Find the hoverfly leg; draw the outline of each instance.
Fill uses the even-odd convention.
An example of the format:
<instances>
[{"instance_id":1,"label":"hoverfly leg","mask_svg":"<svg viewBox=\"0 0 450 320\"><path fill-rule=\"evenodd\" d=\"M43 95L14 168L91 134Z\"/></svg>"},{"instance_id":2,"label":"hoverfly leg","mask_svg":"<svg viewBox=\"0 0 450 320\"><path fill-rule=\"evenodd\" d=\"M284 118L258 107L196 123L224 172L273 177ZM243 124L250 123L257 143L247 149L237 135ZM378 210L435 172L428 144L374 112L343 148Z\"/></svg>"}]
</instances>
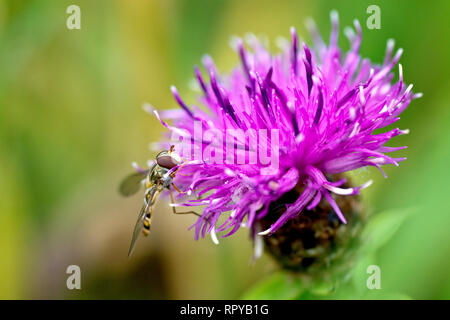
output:
<instances>
[{"instance_id":1,"label":"hoverfly leg","mask_svg":"<svg viewBox=\"0 0 450 320\"><path fill-rule=\"evenodd\" d=\"M178 193L182 194L186 194L188 192L186 191L182 191L173 183L171 184Z\"/></svg>"},{"instance_id":2,"label":"hoverfly leg","mask_svg":"<svg viewBox=\"0 0 450 320\"><path fill-rule=\"evenodd\" d=\"M186 163L187 162L185 162L181 164L177 169L173 171L170 175L171 178L174 178L176 174Z\"/></svg>"},{"instance_id":3,"label":"hoverfly leg","mask_svg":"<svg viewBox=\"0 0 450 320\"><path fill-rule=\"evenodd\" d=\"M173 213L176 214L193 214L199 217L201 217L202 216L194 211L178 212L177 212L175 207L173 205L172 207ZM169 187L171 202L171 204L175 204L173 196L172 189ZM179 189L175 187L176 186L173 186L177 189Z\"/></svg>"}]
</instances>

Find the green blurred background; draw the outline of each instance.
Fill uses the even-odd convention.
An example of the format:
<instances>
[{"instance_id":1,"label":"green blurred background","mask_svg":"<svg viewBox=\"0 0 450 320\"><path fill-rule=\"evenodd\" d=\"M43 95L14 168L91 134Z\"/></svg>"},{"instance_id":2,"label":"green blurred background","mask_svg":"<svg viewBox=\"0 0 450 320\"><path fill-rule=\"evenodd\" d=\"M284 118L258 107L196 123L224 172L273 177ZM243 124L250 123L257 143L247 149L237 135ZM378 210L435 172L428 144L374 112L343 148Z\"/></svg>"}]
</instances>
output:
<instances>
[{"instance_id":1,"label":"green blurred background","mask_svg":"<svg viewBox=\"0 0 450 320\"><path fill-rule=\"evenodd\" d=\"M221 72L228 72L239 61L229 44L230 36L250 32L267 35L274 51L277 36L289 37L289 26L296 26L301 38L310 41L304 26L305 17L314 17L325 39L330 34L329 11L336 8L340 14L341 30L358 17L363 27L362 54L375 62L382 62L387 38L395 38L397 47L404 47L402 62L406 83L413 83L415 92L424 92L424 97L412 103L398 124L401 128L411 128L411 134L397 138L390 145L409 145L408 149L398 153L409 158L397 168L386 168L388 180L373 170L361 170L356 174L363 180L373 176L375 183L364 194L367 207L375 214L385 209L409 207L419 208L418 213L408 219L390 241L378 251L372 262L380 265L382 272L382 292L401 292L413 298L432 299L450 299L450 207L448 199L450 175L450 82L449 1L351 1L187 0L115 1L111 0L31 1L10 0L0 2L0 298L38 298L45 299L100 298L223 299L239 297L247 288L275 270L274 264L265 256L251 267L250 260L252 249L245 230L215 246L209 239L193 241L193 232L185 230L194 222L192 217L171 215L166 201L161 201L156 209L151 238L139 242L131 261L126 257L131 233L141 201L140 196L124 199L117 194L118 181L131 170L130 163L136 160L142 165L156 154L149 149L149 143L158 140L163 131L162 125L141 110L143 101L162 109L176 106L169 90L170 85L175 84L189 103L194 101L195 93L191 89L193 64L200 64L203 54L211 53ZM66 267L71 264L80 265L82 273L81 291L66 289ZM66 7L75 3L81 7L81 30L67 30ZM368 16L365 9L373 3L381 7L381 30L368 30L365 23ZM341 33L340 42L345 50L349 46Z\"/></svg>"}]
</instances>

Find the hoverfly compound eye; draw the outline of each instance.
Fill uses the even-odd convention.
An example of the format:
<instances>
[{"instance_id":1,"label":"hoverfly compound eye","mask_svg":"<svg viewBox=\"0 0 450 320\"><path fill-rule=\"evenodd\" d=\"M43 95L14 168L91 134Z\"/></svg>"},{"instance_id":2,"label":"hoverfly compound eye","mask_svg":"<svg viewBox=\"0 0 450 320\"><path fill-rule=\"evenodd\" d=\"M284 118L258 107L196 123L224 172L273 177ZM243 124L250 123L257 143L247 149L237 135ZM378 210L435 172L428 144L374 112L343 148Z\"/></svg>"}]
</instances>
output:
<instances>
[{"instance_id":1,"label":"hoverfly compound eye","mask_svg":"<svg viewBox=\"0 0 450 320\"><path fill-rule=\"evenodd\" d=\"M172 153L170 155L168 154L164 154L159 156L156 160L158 165L165 168L170 169L180 164L181 163L181 159L178 154Z\"/></svg>"}]
</instances>

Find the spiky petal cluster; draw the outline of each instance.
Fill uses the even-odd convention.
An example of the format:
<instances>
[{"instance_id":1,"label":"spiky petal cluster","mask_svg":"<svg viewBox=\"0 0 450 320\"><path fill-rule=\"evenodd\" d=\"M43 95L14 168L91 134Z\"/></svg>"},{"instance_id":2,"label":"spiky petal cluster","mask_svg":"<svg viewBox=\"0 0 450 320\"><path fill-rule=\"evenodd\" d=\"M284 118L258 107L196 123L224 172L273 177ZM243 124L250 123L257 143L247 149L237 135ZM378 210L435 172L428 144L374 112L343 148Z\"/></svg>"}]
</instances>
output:
<instances>
[{"instance_id":1,"label":"spiky petal cluster","mask_svg":"<svg viewBox=\"0 0 450 320\"><path fill-rule=\"evenodd\" d=\"M194 159L195 152L179 172L175 181L187 191L198 197L181 204L185 206L206 206L202 215L194 225L197 238L211 232L229 231L223 236L231 235L244 225L252 229L252 234L269 234L274 232L290 219L302 213L303 208L311 210L325 197L344 224L345 219L331 194L353 195L371 183L355 188L340 188L345 181L330 181L330 175L368 166L374 166L382 171L381 166L387 164L396 165L405 158L393 158L386 154L406 147L389 147L384 144L395 136L408 133L397 128L383 133L373 133L397 121L401 112L406 108L412 99L420 96L411 92L411 86L405 87L400 64L398 82L392 83L394 66L398 63L402 50L398 50L393 57L393 40L388 41L386 56L382 65L374 65L367 59L361 59L359 52L362 37L360 24L355 20L356 33L348 27L346 33L352 47L344 55L337 46L338 34L338 21L336 13L332 13L332 29L329 46L324 43L312 22L309 26L314 40L313 51L304 42L301 47L295 30L291 30L292 42L280 54L272 55L256 37L249 37L248 44L252 50L246 50L241 39L235 43L243 66L234 70L229 76L219 77L211 58L204 58L204 65L209 77L209 83L203 77L199 69L195 68L196 79L202 92L201 103L208 108L207 112L195 106L187 107L173 86L172 91L181 109L158 112L153 110L164 126L175 133L187 132L194 137L194 122L201 123L203 132L213 129L222 133L229 129L278 129L279 136L279 169L269 174L261 175L261 163L255 164L212 163L213 159L205 159L205 153L211 156L226 153L225 146L202 142L199 146L203 159ZM289 206L274 224L266 231L257 230L257 221L267 215L269 204L294 187L302 191L297 200ZM240 142L241 150L251 150L250 139ZM218 225L218 218L224 214L226 219ZM194 139L186 139L182 144L191 144ZM163 118L172 120L172 126L165 122Z\"/></svg>"}]
</instances>

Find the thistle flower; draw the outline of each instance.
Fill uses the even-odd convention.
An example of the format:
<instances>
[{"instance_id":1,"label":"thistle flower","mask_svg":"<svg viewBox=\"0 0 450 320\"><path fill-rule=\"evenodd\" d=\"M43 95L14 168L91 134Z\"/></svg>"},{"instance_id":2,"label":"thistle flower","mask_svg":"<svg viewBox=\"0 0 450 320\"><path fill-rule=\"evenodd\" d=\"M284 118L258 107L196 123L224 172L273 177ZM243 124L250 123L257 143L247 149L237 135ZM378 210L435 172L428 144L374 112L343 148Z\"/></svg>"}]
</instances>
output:
<instances>
[{"instance_id":1,"label":"thistle flower","mask_svg":"<svg viewBox=\"0 0 450 320\"><path fill-rule=\"evenodd\" d=\"M210 56L203 59L209 82L195 66L195 76L202 93L199 101L205 108L187 105L173 86L172 92L181 109L158 112L151 109L166 128L179 139L176 149L186 160L175 181L183 190L196 197L179 204L185 206L206 206L194 226L196 239L210 232L215 240L217 232L224 232L224 236L233 235L242 225L250 228L252 236L271 236L287 223L299 218L307 212L315 212L327 204L329 217L344 225L347 220L337 202L337 197L351 197L358 194L360 190L370 185L371 181L357 187L350 187L345 179L336 179L336 175L367 166L376 167L386 176L381 167L386 164L397 165L406 158L396 158L386 154L406 147L389 147L385 145L391 138L409 132L398 128L383 132L374 132L395 123L411 100L421 96L411 92L412 85L405 87L402 68L399 64L399 80L393 84L393 70L402 55L402 48L393 55L394 42L389 39L384 63L375 65L359 56L362 34L358 20L353 21L355 30L348 28L346 32L351 48L344 55L338 47L338 18L336 12L331 13L332 29L329 44L325 44L312 21L308 25L314 41L313 49L300 42L295 29L291 28L291 44L284 47L281 53L272 55L261 41L252 35L246 39L251 50L246 49L242 40L236 39L235 45L242 64L226 76L220 76ZM245 137L233 136L237 139L231 143L231 152L220 133L225 136L230 129L234 132L245 131ZM278 158L276 165L268 164L257 150L262 145L271 145L264 156ZM272 210L276 203L280 209L280 198L295 190L294 198L281 204L281 210ZM269 131L275 134L256 134ZM236 161L240 156L244 163Z\"/></svg>"}]
</instances>

